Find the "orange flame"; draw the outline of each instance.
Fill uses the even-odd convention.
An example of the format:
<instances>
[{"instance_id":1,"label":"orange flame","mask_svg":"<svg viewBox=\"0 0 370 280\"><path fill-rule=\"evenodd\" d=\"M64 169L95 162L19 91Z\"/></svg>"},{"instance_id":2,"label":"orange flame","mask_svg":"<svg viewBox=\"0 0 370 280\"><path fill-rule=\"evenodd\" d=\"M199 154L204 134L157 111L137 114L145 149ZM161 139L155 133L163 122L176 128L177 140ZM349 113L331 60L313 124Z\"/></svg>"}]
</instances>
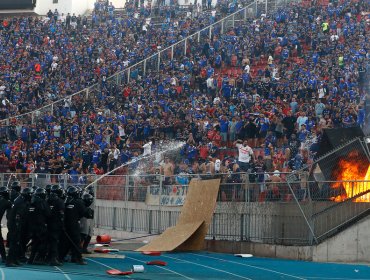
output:
<instances>
[{"instance_id":1,"label":"orange flame","mask_svg":"<svg viewBox=\"0 0 370 280\"><path fill-rule=\"evenodd\" d=\"M346 182L339 182L332 185L333 188L340 188L343 186L345 193L343 191L340 195L330 198L334 201L339 202L365 192L370 189L370 182L365 182L370 180L370 167L368 162L364 162L356 151L352 151L354 152L349 153L347 157L339 160L337 167L333 172L334 178L339 181L348 181ZM370 202L370 193L367 193L353 200L356 202Z\"/></svg>"}]
</instances>

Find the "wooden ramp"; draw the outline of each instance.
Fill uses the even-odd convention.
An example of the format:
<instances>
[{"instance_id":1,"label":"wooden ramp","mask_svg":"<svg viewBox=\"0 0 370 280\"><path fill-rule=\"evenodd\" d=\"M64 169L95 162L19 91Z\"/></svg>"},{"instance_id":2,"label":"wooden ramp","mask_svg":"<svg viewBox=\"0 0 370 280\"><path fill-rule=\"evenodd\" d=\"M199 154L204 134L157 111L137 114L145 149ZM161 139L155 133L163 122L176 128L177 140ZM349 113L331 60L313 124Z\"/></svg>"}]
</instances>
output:
<instances>
[{"instance_id":1,"label":"wooden ramp","mask_svg":"<svg viewBox=\"0 0 370 280\"><path fill-rule=\"evenodd\" d=\"M210 223L215 209L218 191L219 191L220 179L204 180L192 179L189 185L188 193L176 226L167 229L158 237L148 244L136 250L137 251L161 251L161 252L178 250L179 251L189 251L202 250L204 245L204 240L209 228Z\"/></svg>"}]
</instances>

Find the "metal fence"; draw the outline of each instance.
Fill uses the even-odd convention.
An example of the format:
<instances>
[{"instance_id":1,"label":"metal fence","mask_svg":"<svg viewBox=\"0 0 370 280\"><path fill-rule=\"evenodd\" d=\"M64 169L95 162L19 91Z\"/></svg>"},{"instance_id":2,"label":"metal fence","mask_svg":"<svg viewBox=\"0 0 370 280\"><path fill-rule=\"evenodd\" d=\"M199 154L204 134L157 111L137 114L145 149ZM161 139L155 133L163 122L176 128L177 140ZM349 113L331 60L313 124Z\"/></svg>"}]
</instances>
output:
<instances>
[{"instance_id":1,"label":"metal fence","mask_svg":"<svg viewBox=\"0 0 370 280\"><path fill-rule=\"evenodd\" d=\"M192 178L205 179L221 177L221 183L217 201L217 205L208 234L208 238L228 240L248 240L256 242L277 243L283 244L288 240L289 242L304 243L307 238L304 233L293 229L304 227L298 223L301 215L292 200L285 178L288 174L271 174L256 174L236 173L234 174L215 174L179 175L171 177L166 177L159 175L133 176L129 175L121 176L106 176L99 180L96 186L96 212L95 222L97 228L117 230L131 232L151 234L161 233L167 228L175 225L181 211L181 207L185 200L189 182ZM302 175L302 188L307 186ZM302 195L300 199L305 200L308 196Z\"/></svg>"},{"instance_id":2,"label":"metal fence","mask_svg":"<svg viewBox=\"0 0 370 280\"><path fill-rule=\"evenodd\" d=\"M301 201L295 189L297 180L294 174L287 176L287 184L305 223L306 230L310 233L310 243L314 242L318 243L340 231L345 227L350 225L362 217L370 213L370 164L369 155L366 144L362 139L357 138L335 149L318 159L310 165L299 171L302 173L306 173L308 177L308 181L307 188L309 197L308 201ZM333 201L328 204L327 201Z\"/></svg>"},{"instance_id":3,"label":"metal fence","mask_svg":"<svg viewBox=\"0 0 370 280\"><path fill-rule=\"evenodd\" d=\"M96 200L95 205L95 224L97 228L149 234L155 234L163 232L167 228L175 225L181 211L181 207L185 201L189 183L192 178L205 179L217 177L222 178L215 211L207 238L222 240L248 241L275 244L296 245L306 245L321 241L368 214L370 210L370 181L328 181L312 180L310 173L305 171L292 173L280 174L257 173L197 174L189 175L179 174L175 176L167 177L158 174L148 175L108 175L98 176L93 174L73 176L66 174L0 174L0 178L2 185L8 186L16 180L21 182L22 187L38 186L43 187L49 184L59 184L66 188L70 185L78 185L82 187L92 183L95 187ZM335 196L328 196L327 187L335 193L338 184L342 185L346 184L355 189L349 191L349 196L341 202L334 201ZM315 186L321 186L322 191L318 192Z\"/></svg>"},{"instance_id":4,"label":"metal fence","mask_svg":"<svg viewBox=\"0 0 370 280\"><path fill-rule=\"evenodd\" d=\"M232 182L228 180L230 174L214 175L222 177L219 194L217 200L217 204L207 238L222 240L248 241L275 244L296 245L309 245L323 240L328 231L334 234L334 229L338 230L366 214L370 207L370 202L355 202L352 198L342 202L335 202L330 197L312 198L310 186L317 184L334 186L339 183L354 186L359 183L364 186L370 185L368 181L350 181L346 182L330 181L307 181L308 173L296 173L294 185L283 179L291 176L269 174L270 178L260 182L250 182L249 174L242 174L242 181ZM175 225L185 199L189 178L183 175L171 178L158 175L138 176L108 176L99 181L96 192L96 227L100 228L147 234L154 234L161 233L167 228ZM192 175L196 177L206 179L213 176L207 175ZM301 211L302 205L305 210L303 215ZM370 187L365 191L370 192Z\"/></svg>"}]
</instances>

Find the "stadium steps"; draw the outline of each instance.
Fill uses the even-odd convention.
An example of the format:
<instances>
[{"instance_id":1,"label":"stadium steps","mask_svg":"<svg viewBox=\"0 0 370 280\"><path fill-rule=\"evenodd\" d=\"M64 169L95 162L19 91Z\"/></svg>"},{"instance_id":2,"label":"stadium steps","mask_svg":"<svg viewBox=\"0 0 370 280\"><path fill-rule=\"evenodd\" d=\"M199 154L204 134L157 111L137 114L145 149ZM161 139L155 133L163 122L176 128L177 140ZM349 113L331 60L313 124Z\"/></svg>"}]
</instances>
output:
<instances>
[{"instance_id":1,"label":"stadium steps","mask_svg":"<svg viewBox=\"0 0 370 280\"><path fill-rule=\"evenodd\" d=\"M324 235L320 236L317 237L319 243L320 243L332 237L349 228L354 225L358 222L367 217L370 215L370 208L368 208L368 209L356 216L350 219L344 223L333 229Z\"/></svg>"},{"instance_id":2,"label":"stadium steps","mask_svg":"<svg viewBox=\"0 0 370 280\"><path fill-rule=\"evenodd\" d=\"M349 203L355 203L358 213L349 218L344 221L339 221L337 225L326 232L316 237L319 243L320 243L329 238L332 237L348 228L364 218L370 215L370 203L362 202L354 202L354 200L363 196L370 193L370 189L369 189L343 201L338 203L333 204L332 206L328 207L321 211L315 213L310 217L314 221L320 216L324 216L326 219L325 214L330 215L329 211L333 213L337 212L339 216L341 207L345 207ZM358 208L356 204L360 205ZM369 207L365 208L367 204Z\"/></svg>"}]
</instances>

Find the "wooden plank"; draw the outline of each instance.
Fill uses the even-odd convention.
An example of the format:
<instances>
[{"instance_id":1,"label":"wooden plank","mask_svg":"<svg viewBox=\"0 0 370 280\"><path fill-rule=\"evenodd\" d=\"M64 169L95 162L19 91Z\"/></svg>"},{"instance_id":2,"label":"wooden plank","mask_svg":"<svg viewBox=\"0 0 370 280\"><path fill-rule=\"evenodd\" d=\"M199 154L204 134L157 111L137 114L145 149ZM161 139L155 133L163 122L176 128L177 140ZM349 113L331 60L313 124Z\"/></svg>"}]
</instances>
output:
<instances>
[{"instance_id":1,"label":"wooden plank","mask_svg":"<svg viewBox=\"0 0 370 280\"><path fill-rule=\"evenodd\" d=\"M174 250L192 236L201 226L203 222L201 221L191 223L178 225L171 227L167 229L158 237L148 244L138 249L137 251L162 251L160 252L168 251L172 251Z\"/></svg>"},{"instance_id":2,"label":"wooden plank","mask_svg":"<svg viewBox=\"0 0 370 280\"><path fill-rule=\"evenodd\" d=\"M139 251L171 251L175 250L182 251L191 251L202 250L204 246L204 240L209 228L213 214L215 209L218 191L219 191L220 179L204 180L192 179L190 183L186 199L176 226L168 229L150 243L136 250Z\"/></svg>"}]
</instances>

